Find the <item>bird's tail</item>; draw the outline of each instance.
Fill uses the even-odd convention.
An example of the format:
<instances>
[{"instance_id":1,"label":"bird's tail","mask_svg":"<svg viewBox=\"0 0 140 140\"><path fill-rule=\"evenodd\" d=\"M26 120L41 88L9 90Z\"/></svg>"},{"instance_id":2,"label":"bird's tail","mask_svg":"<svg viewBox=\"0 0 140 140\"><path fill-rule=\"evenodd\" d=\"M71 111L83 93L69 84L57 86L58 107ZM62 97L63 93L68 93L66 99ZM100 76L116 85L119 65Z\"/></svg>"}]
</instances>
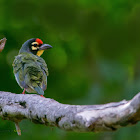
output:
<instances>
[{"instance_id":1,"label":"bird's tail","mask_svg":"<svg viewBox=\"0 0 140 140\"><path fill-rule=\"evenodd\" d=\"M34 88L37 93L41 95L44 95L44 91L40 88L42 87L37 86L39 87L36 87Z\"/></svg>"}]
</instances>

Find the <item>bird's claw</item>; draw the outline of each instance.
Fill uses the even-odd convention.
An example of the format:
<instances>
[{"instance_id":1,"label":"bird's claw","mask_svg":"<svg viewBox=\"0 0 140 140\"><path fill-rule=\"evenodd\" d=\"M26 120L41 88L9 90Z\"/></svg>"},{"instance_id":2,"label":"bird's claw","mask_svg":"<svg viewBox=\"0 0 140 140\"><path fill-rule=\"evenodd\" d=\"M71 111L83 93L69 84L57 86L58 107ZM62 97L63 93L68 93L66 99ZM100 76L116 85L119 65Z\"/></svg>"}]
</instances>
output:
<instances>
[{"instance_id":1,"label":"bird's claw","mask_svg":"<svg viewBox=\"0 0 140 140\"><path fill-rule=\"evenodd\" d=\"M44 98L46 98L42 95L39 95Z\"/></svg>"}]
</instances>

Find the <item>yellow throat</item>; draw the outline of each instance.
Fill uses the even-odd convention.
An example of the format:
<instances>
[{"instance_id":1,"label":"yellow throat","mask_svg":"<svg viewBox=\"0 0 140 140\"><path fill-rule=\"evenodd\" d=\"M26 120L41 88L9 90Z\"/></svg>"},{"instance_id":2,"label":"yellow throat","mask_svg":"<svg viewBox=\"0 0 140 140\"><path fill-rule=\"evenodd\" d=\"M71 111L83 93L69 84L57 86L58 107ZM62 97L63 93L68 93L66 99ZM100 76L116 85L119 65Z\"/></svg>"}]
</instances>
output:
<instances>
[{"instance_id":1,"label":"yellow throat","mask_svg":"<svg viewBox=\"0 0 140 140\"><path fill-rule=\"evenodd\" d=\"M43 54L44 50L39 50L37 53L38 56L41 56Z\"/></svg>"}]
</instances>

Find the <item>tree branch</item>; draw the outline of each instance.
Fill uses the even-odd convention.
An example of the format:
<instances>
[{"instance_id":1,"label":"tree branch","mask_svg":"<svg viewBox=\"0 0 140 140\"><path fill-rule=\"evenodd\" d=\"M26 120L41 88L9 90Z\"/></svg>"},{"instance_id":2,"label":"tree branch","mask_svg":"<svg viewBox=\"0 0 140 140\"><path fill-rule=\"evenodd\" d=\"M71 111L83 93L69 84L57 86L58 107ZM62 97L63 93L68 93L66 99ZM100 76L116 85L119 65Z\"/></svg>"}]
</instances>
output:
<instances>
[{"instance_id":1,"label":"tree branch","mask_svg":"<svg viewBox=\"0 0 140 140\"><path fill-rule=\"evenodd\" d=\"M52 99L47 98L43 98L38 95L34 94L26 94L26 95L0 91L0 117L15 122L19 135L20 133L20 129L17 123L24 119L28 119L35 123L43 124L51 126L56 126L62 129L67 130L83 132L89 132L112 131L116 130L121 127L124 127L130 125L136 124L140 119L140 93L137 94L132 100L128 101L122 100L124 101L119 102L106 104L102 105L74 105L62 104Z\"/></svg>"},{"instance_id":2,"label":"tree branch","mask_svg":"<svg viewBox=\"0 0 140 140\"><path fill-rule=\"evenodd\" d=\"M6 40L8 39L4 38L0 40L0 51L1 53L4 48L6 43Z\"/></svg>"}]
</instances>

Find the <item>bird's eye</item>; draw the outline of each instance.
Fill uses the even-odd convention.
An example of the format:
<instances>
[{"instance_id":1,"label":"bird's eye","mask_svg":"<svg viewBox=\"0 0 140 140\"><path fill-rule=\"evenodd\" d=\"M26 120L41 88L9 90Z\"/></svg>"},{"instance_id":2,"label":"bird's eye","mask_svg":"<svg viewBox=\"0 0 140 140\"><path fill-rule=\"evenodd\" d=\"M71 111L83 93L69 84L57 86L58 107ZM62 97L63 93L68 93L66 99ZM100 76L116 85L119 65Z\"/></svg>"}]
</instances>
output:
<instances>
[{"instance_id":1,"label":"bird's eye","mask_svg":"<svg viewBox=\"0 0 140 140\"><path fill-rule=\"evenodd\" d=\"M37 47L37 44L34 44L34 47Z\"/></svg>"},{"instance_id":2,"label":"bird's eye","mask_svg":"<svg viewBox=\"0 0 140 140\"><path fill-rule=\"evenodd\" d=\"M36 47L40 44L37 42L32 42L32 44L31 45L35 47Z\"/></svg>"}]
</instances>

